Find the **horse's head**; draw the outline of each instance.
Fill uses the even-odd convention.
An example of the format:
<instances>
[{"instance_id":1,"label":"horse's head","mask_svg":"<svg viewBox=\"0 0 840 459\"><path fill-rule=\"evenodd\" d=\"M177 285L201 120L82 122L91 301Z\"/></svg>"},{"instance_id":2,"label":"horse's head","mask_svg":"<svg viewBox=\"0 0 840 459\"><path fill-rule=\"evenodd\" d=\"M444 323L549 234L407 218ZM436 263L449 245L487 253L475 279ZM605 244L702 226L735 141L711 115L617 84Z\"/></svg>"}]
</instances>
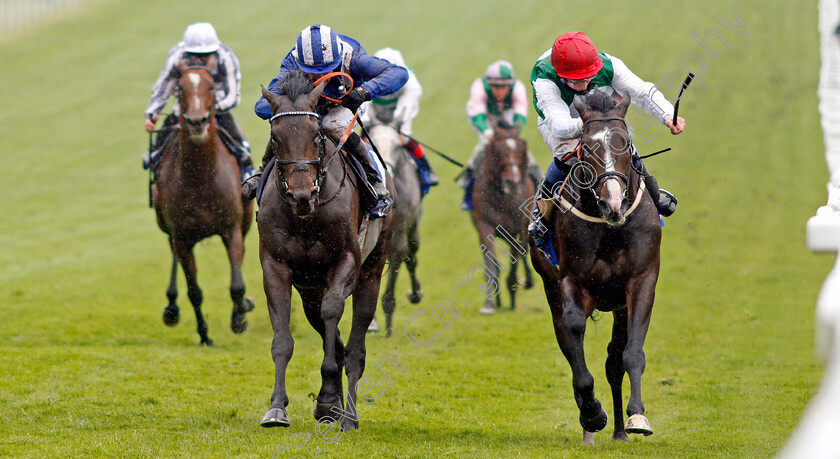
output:
<instances>
[{"instance_id":1,"label":"horse's head","mask_svg":"<svg viewBox=\"0 0 840 459\"><path fill-rule=\"evenodd\" d=\"M215 106L214 83L211 73L217 63L215 56L211 56L206 66L189 66L183 59L178 63L181 74L178 84L178 98L182 117L181 124L186 131L190 140L194 143L198 144L206 142L209 136L209 131L215 115Z\"/></svg>"},{"instance_id":2,"label":"horse's head","mask_svg":"<svg viewBox=\"0 0 840 459\"><path fill-rule=\"evenodd\" d=\"M575 171L577 180L583 187L591 190L597 202L597 206L606 222L612 226L619 226L625 223L625 214L629 207L628 175L631 167L631 139L624 117L630 103L630 96L626 96L618 103L605 93L600 91L594 91L583 97L575 96L574 106L580 114L584 126L581 138L580 167Z\"/></svg>"},{"instance_id":3,"label":"horse's head","mask_svg":"<svg viewBox=\"0 0 840 459\"><path fill-rule=\"evenodd\" d=\"M519 137L519 129L503 121L496 124L493 136L488 146L485 160L500 167L501 190L506 196L516 195L519 186L526 176L527 166L527 147L524 140Z\"/></svg>"},{"instance_id":4,"label":"horse's head","mask_svg":"<svg viewBox=\"0 0 840 459\"><path fill-rule=\"evenodd\" d=\"M281 82L279 88L280 94L276 95L263 87L262 94L272 108L270 146L273 151L280 183L286 199L291 205L298 216L305 217L314 210L320 189L322 169L321 164L326 146L326 138L319 124L320 116L313 111L324 88L323 83L316 88L304 72L296 70L287 74Z\"/></svg>"}]
</instances>

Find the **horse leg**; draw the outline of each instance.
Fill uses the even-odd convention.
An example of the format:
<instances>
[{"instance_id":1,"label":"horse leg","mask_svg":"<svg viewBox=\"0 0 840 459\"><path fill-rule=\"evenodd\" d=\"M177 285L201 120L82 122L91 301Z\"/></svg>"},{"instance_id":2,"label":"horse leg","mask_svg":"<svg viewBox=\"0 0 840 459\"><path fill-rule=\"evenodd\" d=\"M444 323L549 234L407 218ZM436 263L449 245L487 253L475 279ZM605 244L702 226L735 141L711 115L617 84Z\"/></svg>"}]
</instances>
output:
<instances>
[{"instance_id":1,"label":"horse leg","mask_svg":"<svg viewBox=\"0 0 840 459\"><path fill-rule=\"evenodd\" d=\"M231 318L231 328L234 333L241 333L245 331L247 327L246 313L254 308L254 303L250 298L244 299L245 289L245 285L241 270L241 266L244 254L244 246L241 228L236 226L226 234L222 236L223 241L227 250L231 269L230 294L233 302L233 306Z\"/></svg>"},{"instance_id":2,"label":"horse leg","mask_svg":"<svg viewBox=\"0 0 840 459\"><path fill-rule=\"evenodd\" d=\"M640 433L647 436L653 433L648 421L644 415L644 407L641 396L641 377L645 368L645 358L643 347L651 316L655 293L655 287L659 269L652 269L627 283L627 295L628 319L627 323L628 333L627 343L622 355L624 367L628 374L630 385L630 396L626 410L628 418L625 430L629 433Z\"/></svg>"},{"instance_id":3,"label":"horse leg","mask_svg":"<svg viewBox=\"0 0 840 459\"><path fill-rule=\"evenodd\" d=\"M623 378L625 373L622 354L627 342L627 308L623 308L613 312L614 318L611 340L607 347L608 354L605 365L606 369L606 376L610 386L613 401L614 423L614 427L613 440L627 441L627 436L625 431L624 422L622 391Z\"/></svg>"},{"instance_id":4,"label":"horse leg","mask_svg":"<svg viewBox=\"0 0 840 459\"><path fill-rule=\"evenodd\" d=\"M203 301L203 294L197 282L197 271L193 251L194 243L175 240L174 247L179 261L183 269L186 279L188 290L188 296L193 306L195 312L197 323L197 331L201 339L200 344L211 346L215 343L208 336L208 327L201 310L201 305Z\"/></svg>"},{"instance_id":5,"label":"horse leg","mask_svg":"<svg viewBox=\"0 0 840 459\"><path fill-rule=\"evenodd\" d=\"M285 375L288 364L293 354L294 342L290 328L291 292L292 273L287 265L279 263L270 256L261 256L265 292L270 321L272 325L273 335L271 351L273 360L275 364L275 383L271 398L271 405L261 422L262 427L272 427L277 426L288 427L290 422L285 408L289 402L285 386Z\"/></svg>"},{"instance_id":6,"label":"horse leg","mask_svg":"<svg viewBox=\"0 0 840 459\"><path fill-rule=\"evenodd\" d=\"M586 326L586 316L581 299L581 291L575 283L568 278L563 278L558 285L546 285L545 288L552 315L557 341L572 370L572 380L575 400L580 412L579 420L580 424L586 432L598 432L606 426L608 420L606 412L594 395L594 379L586 365L583 343Z\"/></svg>"},{"instance_id":7,"label":"horse leg","mask_svg":"<svg viewBox=\"0 0 840 459\"><path fill-rule=\"evenodd\" d=\"M529 250L528 239L527 226L526 224L526 229L519 236L519 241L524 243L525 254L523 253L520 259L522 260L525 273L525 281L523 286L525 290L532 288L534 284L533 280L532 271L529 262L530 257L528 252ZM517 250L517 247L513 247L513 244L511 243L513 251Z\"/></svg>"},{"instance_id":8,"label":"horse leg","mask_svg":"<svg viewBox=\"0 0 840 459\"><path fill-rule=\"evenodd\" d=\"M317 289L298 289L303 305L304 313L310 324L321 337L326 349L326 343L325 339L326 333L325 323L321 315L320 310L324 295L324 291ZM331 408L335 405L327 405L318 403L313 414L319 422L333 422L339 417ZM339 372L344 368L344 351L345 347L340 337L340 333L337 333L335 342L336 356Z\"/></svg>"},{"instance_id":9,"label":"horse leg","mask_svg":"<svg viewBox=\"0 0 840 459\"><path fill-rule=\"evenodd\" d=\"M384 260L384 248L380 248L369 256L366 264L362 266L361 272L353 293L353 318L351 330L347 345L347 359L346 372L348 380L348 386L347 409L341 420L342 429L346 431L358 428L359 424L357 406L357 387L362 377L365 365L366 349L365 341L367 328L374 315Z\"/></svg>"},{"instance_id":10,"label":"horse leg","mask_svg":"<svg viewBox=\"0 0 840 459\"><path fill-rule=\"evenodd\" d=\"M480 247L484 256L484 269L486 285L498 285L498 276L500 267L497 263L495 255L495 243L494 230L490 225L477 220L476 225L479 235ZM495 296L497 307L501 307L500 300L498 293L495 289L487 288L485 301L478 314L494 314L495 312L493 301Z\"/></svg>"},{"instance_id":11,"label":"horse leg","mask_svg":"<svg viewBox=\"0 0 840 459\"><path fill-rule=\"evenodd\" d=\"M389 269L387 283L382 298L382 308L386 316L386 337L392 337L392 327L393 315L395 308L395 286L397 279L400 266L402 263L402 257L397 254L394 257L389 255Z\"/></svg>"},{"instance_id":12,"label":"horse leg","mask_svg":"<svg viewBox=\"0 0 840 459\"><path fill-rule=\"evenodd\" d=\"M327 274L327 290L322 299L320 309L320 315L324 325L324 357L321 368L322 384L317 400L315 412L316 421L325 416L335 418L335 414L329 416L329 413L341 413L343 405L342 375L340 364L343 364L343 352L341 358L337 355L340 349L340 341L338 325L343 313L345 300L351 292L357 276L356 263L354 255L348 252L340 260L332 271Z\"/></svg>"},{"instance_id":13,"label":"horse leg","mask_svg":"<svg viewBox=\"0 0 840 459\"><path fill-rule=\"evenodd\" d=\"M177 284L177 278L178 260L170 237L170 247L172 254L172 262L169 286L166 293L168 300L168 304L165 308L163 314L163 320L166 326L174 326L178 324L180 318L178 305L175 303L178 295Z\"/></svg>"},{"instance_id":14,"label":"horse leg","mask_svg":"<svg viewBox=\"0 0 840 459\"><path fill-rule=\"evenodd\" d=\"M419 249L419 235L416 223L409 232L408 237L408 254L405 261L411 280L412 288L407 297L412 304L417 304L422 300L424 292L423 291L416 275L417 259L417 253Z\"/></svg>"}]
</instances>

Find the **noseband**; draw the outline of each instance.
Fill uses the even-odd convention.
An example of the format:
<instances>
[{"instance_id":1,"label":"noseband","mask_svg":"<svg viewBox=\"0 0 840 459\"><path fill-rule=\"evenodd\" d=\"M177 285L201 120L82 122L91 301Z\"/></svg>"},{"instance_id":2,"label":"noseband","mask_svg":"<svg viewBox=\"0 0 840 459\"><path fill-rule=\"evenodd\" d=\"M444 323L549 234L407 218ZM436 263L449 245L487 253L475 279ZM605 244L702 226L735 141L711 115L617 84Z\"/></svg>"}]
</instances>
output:
<instances>
[{"instance_id":1,"label":"noseband","mask_svg":"<svg viewBox=\"0 0 840 459\"><path fill-rule=\"evenodd\" d=\"M308 166L312 165L316 166L317 172L314 182L314 186L316 193L320 194L320 185L325 177L326 173L324 168L320 166L324 158L326 149L326 136L320 127L318 131L319 141L319 160L303 160L281 159L275 157L275 163L278 165L295 165L291 172L300 171L309 172ZM319 120L321 119L321 115L312 111L289 111L287 112L281 112L274 115L269 119L269 123L282 116L312 116ZM289 186L286 179L278 167L278 175L285 190L288 190Z\"/></svg>"}]
</instances>

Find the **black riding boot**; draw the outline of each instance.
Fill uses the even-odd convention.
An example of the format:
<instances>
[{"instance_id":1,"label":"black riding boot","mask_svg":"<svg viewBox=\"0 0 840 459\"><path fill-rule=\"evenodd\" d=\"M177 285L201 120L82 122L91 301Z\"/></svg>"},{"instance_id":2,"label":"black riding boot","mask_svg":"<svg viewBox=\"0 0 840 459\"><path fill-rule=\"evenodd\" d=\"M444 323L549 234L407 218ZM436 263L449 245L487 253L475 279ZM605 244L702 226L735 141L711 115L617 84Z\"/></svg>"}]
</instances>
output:
<instances>
[{"instance_id":1,"label":"black riding boot","mask_svg":"<svg viewBox=\"0 0 840 459\"><path fill-rule=\"evenodd\" d=\"M229 112L217 112L216 117L218 125L229 135L233 145L229 148L232 154L236 157L238 164L242 167L252 166L251 152L250 145L244 137L237 124Z\"/></svg>"},{"instance_id":2,"label":"black riding boot","mask_svg":"<svg viewBox=\"0 0 840 459\"><path fill-rule=\"evenodd\" d=\"M638 163L640 165L639 170L644 178L645 185L660 215L667 217L671 216L674 212L678 201L675 196L666 190L659 188L657 180L646 168L643 162L639 158Z\"/></svg>"},{"instance_id":3,"label":"black riding boot","mask_svg":"<svg viewBox=\"0 0 840 459\"><path fill-rule=\"evenodd\" d=\"M375 218L380 218L385 216L387 210L393 203L389 192L379 174L368 151L368 146L361 139L358 134L354 132L349 137L345 143L348 151L362 164L365 174L373 189L376 195L377 203L371 211L371 216Z\"/></svg>"},{"instance_id":4,"label":"black riding boot","mask_svg":"<svg viewBox=\"0 0 840 459\"><path fill-rule=\"evenodd\" d=\"M425 155L416 159L420 162L425 166L428 176L428 186L435 186L439 185L439 180L431 165Z\"/></svg>"},{"instance_id":5,"label":"black riding boot","mask_svg":"<svg viewBox=\"0 0 840 459\"><path fill-rule=\"evenodd\" d=\"M552 197L552 184L547 183L544 176L538 184L536 190L534 206L528 228L529 233L534 237L534 245L551 263L556 264L556 256L549 233L548 221L549 207L551 205L547 200Z\"/></svg>"},{"instance_id":6,"label":"black riding boot","mask_svg":"<svg viewBox=\"0 0 840 459\"><path fill-rule=\"evenodd\" d=\"M263 156L262 163L258 169L250 176L245 178L245 179L242 183L242 196L247 200L253 199L256 197L256 193L260 178L264 170L268 163L273 157L272 139L270 138L268 144L267 142L266 150Z\"/></svg>"}]
</instances>

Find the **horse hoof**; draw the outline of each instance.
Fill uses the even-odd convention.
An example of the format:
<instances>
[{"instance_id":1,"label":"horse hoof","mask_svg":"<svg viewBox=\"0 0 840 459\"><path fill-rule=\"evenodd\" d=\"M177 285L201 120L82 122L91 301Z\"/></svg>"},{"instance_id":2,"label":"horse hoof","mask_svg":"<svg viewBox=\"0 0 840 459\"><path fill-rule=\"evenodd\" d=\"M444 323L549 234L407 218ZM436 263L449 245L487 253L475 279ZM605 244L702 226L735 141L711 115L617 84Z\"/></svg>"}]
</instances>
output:
<instances>
[{"instance_id":1,"label":"horse hoof","mask_svg":"<svg viewBox=\"0 0 840 459\"><path fill-rule=\"evenodd\" d=\"M627 433L638 434L642 434L646 436L652 435L653 431L650 425L648 419L644 415L640 414L634 414L627 419L625 426L625 430Z\"/></svg>"},{"instance_id":2,"label":"horse hoof","mask_svg":"<svg viewBox=\"0 0 840 459\"><path fill-rule=\"evenodd\" d=\"M260 423L261 426L266 428L273 427L290 427L290 422L287 413L283 408L270 408Z\"/></svg>"},{"instance_id":3,"label":"horse hoof","mask_svg":"<svg viewBox=\"0 0 840 459\"><path fill-rule=\"evenodd\" d=\"M409 290L407 293L407 297L409 301L413 304L418 304L422 299L424 294L423 290L419 289L415 290Z\"/></svg>"},{"instance_id":4,"label":"horse hoof","mask_svg":"<svg viewBox=\"0 0 840 459\"><path fill-rule=\"evenodd\" d=\"M179 309L176 305L166 306L163 313L163 321L166 326L172 327L178 324L180 317L179 313Z\"/></svg>"},{"instance_id":5,"label":"horse hoof","mask_svg":"<svg viewBox=\"0 0 840 459\"><path fill-rule=\"evenodd\" d=\"M231 318L231 329L234 333L239 334L244 332L247 328L248 323L246 318L244 314L241 314L240 318L238 319L235 317L239 314L234 314Z\"/></svg>"},{"instance_id":6,"label":"horse hoof","mask_svg":"<svg viewBox=\"0 0 840 459\"><path fill-rule=\"evenodd\" d=\"M343 417L341 421L341 427L342 431L346 431L358 429L359 425L358 420L354 420L344 417Z\"/></svg>"},{"instance_id":7,"label":"horse hoof","mask_svg":"<svg viewBox=\"0 0 840 459\"><path fill-rule=\"evenodd\" d=\"M583 438L582 445L585 446L594 446L595 442L594 441L594 433L588 431L584 429L583 434Z\"/></svg>"},{"instance_id":8,"label":"horse hoof","mask_svg":"<svg viewBox=\"0 0 840 459\"><path fill-rule=\"evenodd\" d=\"M255 306L255 304L252 298L244 298L243 303L244 312L250 312L254 310Z\"/></svg>"},{"instance_id":9,"label":"horse hoof","mask_svg":"<svg viewBox=\"0 0 840 459\"><path fill-rule=\"evenodd\" d=\"M339 414L331 409L335 406L340 413L343 409L340 402L336 403L323 403L318 401L313 412L314 418L319 422L326 423L335 422Z\"/></svg>"},{"instance_id":10,"label":"horse hoof","mask_svg":"<svg viewBox=\"0 0 840 459\"><path fill-rule=\"evenodd\" d=\"M206 338L202 338L200 345L205 345L209 347L214 346L214 341L208 337Z\"/></svg>"},{"instance_id":11,"label":"horse hoof","mask_svg":"<svg viewBox=\"0 0 840 459\"><path fill-rule=\"evenodd\" d=\"M606 412L603 407L599 407L601 412L595 416L591 418L587 418L581 413L579 420L581 425L586 431L593 432L598 432L602 430L607 424L608 420L608 416Z\"/></svg>"},{"instance_id":12,"label":"horse hoof","mask_svg":"<svg viewBox=\"0 0 840 459\"><path fill-rule=\"evenodd\" d=\"M367 330L368 333L376 333L380 331L380 330L379 326L377 322L374 317L369 325L368 329Z\"/></svg>"},{"instance_id":13,"label":"horse hoof","mask_svg":"<svg viewBox=\"0 0 840 459\"><path fill-rule=\"evenodd\" d=\"M482 315L491 315L495 314L495 310L493 306L491 305L486 305L479 309L478 313Z\"/></svg>"},{"instance_id":14,"label":"horse hoof","mask_svg":"<svg viewBox=\"0 0 840 459\"><path fill-rule=\"evenodd\" d=\"M612 437L612 440L617 441L627 442L628 438L625 431L615 431Z\"/></svg>"},{"instance_id":15,"label":"horse hoof","mask_svg":"<svg viewBox=\"0 0 840 459\"><path fill-rule=\"evenodd\" d=\"M524 290L525 289L531 289L534 285L534 283L532 279L530 278L526 278L523 283Z\"/></svg>"}]
</instances>

